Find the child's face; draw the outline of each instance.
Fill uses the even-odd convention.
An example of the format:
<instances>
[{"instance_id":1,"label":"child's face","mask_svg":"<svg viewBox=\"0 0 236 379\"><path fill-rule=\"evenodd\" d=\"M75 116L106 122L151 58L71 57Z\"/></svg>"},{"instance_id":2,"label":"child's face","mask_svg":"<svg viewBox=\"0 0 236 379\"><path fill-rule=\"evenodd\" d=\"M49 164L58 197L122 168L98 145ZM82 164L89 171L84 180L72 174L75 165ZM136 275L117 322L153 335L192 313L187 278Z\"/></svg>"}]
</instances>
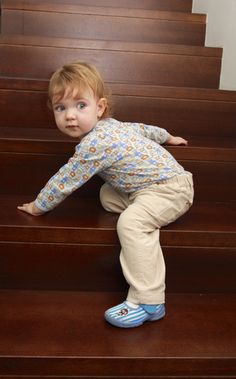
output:
<instances>
[{"instance_id":1,"label":"child's face","mask_svg":"<svg viewBox=\"0 0 236 379\"><path fill-rule=\"evenodd\" d=\"M91 89L89 88L83 92L83 97L78 97L76 90L71 90L69 87L65 92L64 97L58 100L55 96L52 100L53 110L54 114L56 123L59 130L71 137L80 139L94 128L98 120L102 115L105 109L106 105L106 99L104 98L97 100L94 95Z\"/></svg>"}]
</instances>

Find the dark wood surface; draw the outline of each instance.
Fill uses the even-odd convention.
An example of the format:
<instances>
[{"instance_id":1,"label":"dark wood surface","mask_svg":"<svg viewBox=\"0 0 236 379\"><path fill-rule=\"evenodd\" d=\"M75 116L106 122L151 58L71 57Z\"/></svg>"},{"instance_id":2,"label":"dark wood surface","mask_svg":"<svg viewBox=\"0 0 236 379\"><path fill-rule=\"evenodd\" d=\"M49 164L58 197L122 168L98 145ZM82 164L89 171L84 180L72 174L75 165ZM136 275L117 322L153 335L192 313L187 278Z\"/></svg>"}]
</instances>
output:
<instances>
[{"instance_id":1,"label":"dark wood surface","mask_svg":"<svg viewBox=\"0 0 236 379\"><path fill-rule=\"evenodd\" d=\"M0 315L1 340L0 349L0 368L3 375L79 375L130 376L139 377L145 364L145 376L175 374L185 376L207 375L211 377L219 375L226 377L230 371L233 377L236 373L235 347L236 336L235 321L236 303L235 295L229 295L211 294L207 295L181 294L168 295L166 303L167 313L166 317L159 322L147 323L141 328L126 330L117 329L107 324L103 319L103 312L109 307L123 300L124 293L71 292L1 291L0 296L2 311Z\"/></svg>"},{"instance_id":2,"label":"dark wood surface","mask_svg":"<svg viewBox=\"0 0 236 379\"><path fill-rule=\"evenodd\" d=\"M117 84L110 84L112 105L112 116L122 121L141 122L148 124L157 125L166 129L172 134L178 134L191 140L191 137L200 138L204 144L204 139L210 143L211 139L220 138L221 141L228 138L235 142L236 97L234 93L227 93L215 90L215 94L206 92L200 89L194 94L190 91L181 88L177 91L171 88L164 90L163 87L133 86ZM30 130L36 128L54 128L55 124L52 113L47 106L47 95L46 90L35 89L27 89L26 86L22 90L5 88L0 89L0 100L3 105L1 112L1 127L28 128L29 137L35 132ZM32 112L25 112L24 103L32 110ZM33 81L29 81L28 87L33 85ZM228 146L233 146L230 142ZM10 111L14 108L14 112Z\"/></svg>"},{"instance_id":3,"label":"dark wood surface","mask_svg":"<svg viewBox=\"0 0 236 379\"><path fill-rule=\"evenodd\" d=\"M16 193L16 188L18 194L36 194L42 188L52 175L56 173L62 165L66 163L70 157L74 153L74 149L71 149L71 154L53 154L0 152L1 170L1 175L2 183L0 189L0 194L12 194ZM226 201L234 201L235 197L235 172L236 166L235 155L233 152L234 160L229 162L221 161L216 153L214 160L208 160L208 152L205 151L206 155L206 160L198 160L191 158L191 152L188 160L186 156L178 162L183 165L186 170L192 172L194 176L195 188L195 199L203 201ZM88 183L80 188L76 193L82 197L91 196L98 193L101 181L95 178L88 181ZM227 157L227 153L222 155ZM15 173L10 176L9 173ZM210 157L213 158L213 153Z\"/></svg>"},{"instance_id":4,"label":"dark wood surface","mask_svg":"<svg viewBox=\"0 0 236 379\"><path fill-rule=\"evenodd\" d=\"M155 10L191 12L192 8L192 0L130 0L50 0L50 3L56 6L59 4L64 5L83 5L92 6L119 7L124 7L128 9L143 9L145 10L150 9ZM11 9L12 7L19 6L18 0L1 0L2 6ZM21 1L21 6L31 5L32 1L30 0L25 0L23 5ZM40 0L40 4L46 5L48 4L48 0Z\"/></svg>"},{"instance_id":5,"label":"dark wood surface","mask_svg":"<svg viewBox=\"0 0 236 379\"><path fill-rule=\"evenodd\" d=\"M105 83L112 93L122 96L154 97L183 99L196 100L220 101L229 102L236 102L236 91L230 90L217 89L201 88L161 86L150 84L149 85L141 84L118 82L106 82ZM25 78L0 76L0 89L27 91L39 91L46 92L48 88L49 79Z\"/></svg>"},{"instance_id":6,"label":"dark wood surface","mask_svg":"<svg viewBox=\"0 0 236 379\"><path fill-rule=\"evenodd\" d=\"M3 152L28 153L53 154L73 154L74 149L78 141L70 138L63 134L54 126L50 128L39 128L31 127L23 128L19 126L17 127L0 127L0 150ZM234 138L195 136L185 135L188 140L188 146L173 146L163 145L177 160L192 160L230 162L236 161L236 144Z\"/></svg>"},{"instance_id":7,"label":"dark wood surface","mask_svg":"<svg viewBox=\"0 0 236 379\"><path fill-rule=\"evenodd\" d=\"M113 213L106 212L99 203L97 198L80 199L76 197L70 196L59 206L52 211L40 217L34 217L16 209L17 205L27 201L33 200L32 196L16 195L1 195L0 199L2 208L0 234L2 241L35 242L95 244L118 245L118 239L116 233L116 224L118 216ZM230 202L222 202L216 203L212 201L208 203L204 202L195 202L190 211L175 222L162 229L161 241L164 246L191 246L234 247L236 238L235 231L235 204Z\"/></svg>"},{"instance_id":8,"label":"dark wood surface","mask_svg":"<svg viewBox=\"0 0 236 379\"><path fill-rule=\"evenodd\" d=\"M22 7L20 2L16 4L9 9L2 7L2 26L1 30L3 34L14 34L35 35L67 38L94 39L148 42L183 44L190 45L204 45L205 37L206 18L205 15L196 15L188 13L175 12L167 12L151 10L118 8L78 6L70 6L67 4L40 4L33 2Z\"/></svg>"},{"instance_id":9,"label":"dark wood surface","mask_svg":"<svg viewBox=\"0 0 236 379\"><path fill-rule=\"evenodd\" d=\"M1 57L0 68L2 76L31 77L48 79L55 69L66 63L79 59L96 64L106 81L134 83L183 86L184 87L195 87L218 88L220 74L222 49L193 46L157 44L147 44L136 42L124 42L102 41L98 43L94 41L81 41L77 39L64 40L42 37L20 36L0 36L0 49ZM9 65L9 61L18 61L17 66Z\"/></svg>"},{"instance_id":10,"label":"dark wood surface","mask_svg":"<svg viewBox=\"0 0 236 379\"><path fill-rule=\"evenodd\" d=\"M13 241L0 243L0 283L1 289L50 290L101 291L127 291L127 285L122 274L119 262L120 247L116 245L99 245L87 244L71 243L68 239L67 243L23 242ZM221 247L169 246L163 245L163 251L167 267L166 284L166 293L235 293L236 289L235 267L236 261L236 247Z\"/></svg>"},{"instance_id":11,"label":"dark wood surface","mask_svg":"<svg viewBox=\"0 0 236 379\"><path fill-rule=\"evenodd\" d=\"M47 28L54 32L53 22L56 17L65 37L74 27L67 22L83 14L83 21L98 20L104 13L102 6L117 19L137 21L155 25L159 41L172 43L153 43L154 33L150 28L148 42L113 41L115 30L109 29L109 40L95 40L98 36L96 29L84 39L12 35L0 37L0 100L1 110L0 133L0 159L1 165L0 210L0 377L4 379L69 379L73 378L206 379L236 379L236 330L235 326L236 298L235 264L236 260L236 205L235 201L236 175L235 137L236 91L218 91L222 52L222 48L210 48L179 43L189 27L189 38L203 36L205 16L191 14L192 1L186 0L49 0L31 1L3 0L1 5L11 13L14 7L25 8L24 18L14 18L14 25L8 24L9 29L32 27L28 11L37 5L36 20L47 10ZM49 76L60 65L76 59L88 60L97 65L113 93L114 116L125 121L137 121L160 126L189 140L189 146L167 147L187 170L193 171L196 195L194 205L183 217L161 230L161 240L167 268L167 316L160 322L150 323L133 330L122 330L109 326L103 319L104 310L125 299L127 288L119 263L119 243L116 232L117 215L104 211L99 203L98 194L102 181L96 176L49 214L37 218L18 211L16 207L26 201L31 201L49 178L73 154L74 142L57 133L51 113L46 109L46 94ZM126 34L133 38L140 38L130 29ZM169 35L170 24L175 35ZM120 23L121 28L125 33L125 23Z\"/></svg>"},{"instance_id":12,"label":"dark wood surface","mask_svg":"<svg viewBox=\"0 0 236 379\"><path fill-rule=\"evenodd\" d=\"M117 4L116 7L93 5L93 6L86 4L86 5L56 2L48 0L43 2L42 1L38 2L27 1L21 2L13 0L4 0L1 5L1 10L22 11L23 14L24 11L47 12L61 13L66 14L74 14L111 16L129 17L132 23L132 18L149 19L154 19L186 21L201 23L205 23L207 18L206 14L200 14L188 12L176 12L168 10L143 9L122 7Z\"/></svg>"}]
</instances>

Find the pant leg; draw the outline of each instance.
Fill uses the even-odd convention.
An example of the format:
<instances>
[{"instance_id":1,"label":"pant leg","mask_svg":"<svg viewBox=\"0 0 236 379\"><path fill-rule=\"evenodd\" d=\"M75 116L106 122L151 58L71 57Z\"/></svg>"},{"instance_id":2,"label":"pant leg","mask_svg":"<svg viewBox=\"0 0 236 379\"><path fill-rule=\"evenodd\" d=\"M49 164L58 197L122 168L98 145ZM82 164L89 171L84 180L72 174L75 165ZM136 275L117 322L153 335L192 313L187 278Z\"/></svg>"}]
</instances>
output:
<instances>
[{"instance_id":1,"label":"pant leg","mask_svg":"<svg viewBox=\"0 0 236 379\"><path fill-rule=\"evenodd\" d=\"M134 196L130 202L130 195L117 191L106 183L101 187L100 194L100 200L104 208L108 211L117 213L121 213L117 226L117 230L121 245L120 261L123 273L126 280L130 287L127 299L135 303L142 303L153 304L164 303L165 277L165 264L159 240L159 231L155 223L151 227L147 225L145 219L147 218L146 211L140 207L137 200L140 196L136 196L136 205L130 206L134 201ZM149 264L152 268L147 268L143 267L144 253L146 246L143 248L144 243L151 245L151 255L149 252ZM148 271L148 280L145 279L144 271ZM136 222L140 223L140 231L136 226ZM139 192L145 196L146 189ZM147 241L140 242L147 236ZM147 298L147 289L148 288L149 295ZM157 291L161 294L156 296ZM143 200L142 195L141 205ZM142 237L140 240L140 233ZM150 283L152 279L153 283Z\"/></svg>"},{"instance_id":2,"label":"pant leg","mask_svg":"<svg viewBox=\"0 0 236 379\"><path fill-rule=\"evenodd\" d=\"M190 175L180 175L159 185L153 185L147 188L136 192L131 195L124 194L113 189L106 183L101 190L101 202L106 210L114 212L121 213L117 226L117 230L121 245L120 261L124 275L130 287L127 300L136 303L156 304L164 303L165 299L165 264L159 240L159 229L163 226L173 221L187 211L191 204L193 199L193 189L192 180Z\"/></svg>"},{"instance_id":3,"label":"pant leg","mask_svg":"<svg viewBox=\"0 0 236 379\"><path fill-rule=\"evenodd\" d=\"M100 201L104 209L108 211L109 212L120 213L126 209L129 205L130 204L129 195L120 191L118 191L111 186L107 183L104 183L100 190Z\"/></svg>"},{"instance_id":4,"label":"pant leg","mask_svg":"<svg viewBox=\"0 0 236 379\"><path fill-rule=\"evenodd\" d=\"M144 190L138 191L130 196L130 200L131 204L123 211L118 220L117 229L122 248L121 250L120 259L124 275L130 286L128 296L128 300L135 303L157 304L164 303L165 299L165 264L159 239L160 227L174 221L188 210L192 203L193 199L193 189L192 180L190 175L181 175L159 185L154 185Z\"/></svg>"},{"instance_id":5,"label":"pant leg","mask_svg":"<svg viewBox=\"0 0 236 379\"><path fill-rule=\"evenodd\" d=\"M117 225L117 231L121 245L120 260L124 276L127 282L130 286L128 293L127 300L137 304L141 303L150 304L161 304L165 302L165 263L159 239L160 231L152 211L149 212L148 202L150 204L150 208L155 207L155 195L145 190L141 194L137 195L133 203L128 206L120 215Z\"/></svg>"}]
</instances>

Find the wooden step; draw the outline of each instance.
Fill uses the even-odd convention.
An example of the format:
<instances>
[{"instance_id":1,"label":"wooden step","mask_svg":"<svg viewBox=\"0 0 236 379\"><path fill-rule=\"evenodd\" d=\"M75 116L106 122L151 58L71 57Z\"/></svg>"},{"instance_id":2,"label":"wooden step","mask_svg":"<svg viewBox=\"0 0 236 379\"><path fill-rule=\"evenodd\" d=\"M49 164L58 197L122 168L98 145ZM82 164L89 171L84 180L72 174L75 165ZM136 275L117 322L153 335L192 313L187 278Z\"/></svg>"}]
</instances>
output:
<instances>
[{"instance_id":1,"label":"wooden step","mask_svg":"<svg viewBox=\"0 0 236 379\"><path fill-rule=\"evenodd\" d=\"M13 289L35 289L97 291L123 291L127 289L119 264L119 243L116 233L116 224L118 215L107 213L100 207L98 199L86 199L81 202L74 198L69 198L59 207L49 214L36 219L16 210L17 204L34 199L28 196L0 196L0 206L4 211L0 218L0 288ZM161 230L161 241L167 267L167 292L174 292L202 293L213 292L221 293L226 292L232 293L236 291L235 269L236 257L236 239L235 204L227 203L201 203L195 202L190 211L176 222Z\"/></svg>"},{"instance_id":2,"label":"wooden step","mask_svg":"<svg viewBox=\"0 0 236 379\"><path fill-rule=\"evenodd\" d=\"M103 244L103 245L69 243L56 243L7 241L0 243L0 289L54 290L99 291L127 291L127 285L121 271L119 260L120 246ZM236 257L236 247L220 247L168 246L164 245L162 249L164 254L167 270L166 281L166 293L235 293L236 289L235 271Z\"/></svg>"},{"instance_id":3,"label":"wooden step","mask_svg":"<svg viewBox=\"0 0 236 379\"><path fill-rule=\"evenodd\" d=\"M56 6L59 4L68 6L73 5L80 5L106 7L120 7L130 9L141 9L148 10L146 9L168 11L191 12L192 8L192 0L130 0L71 0L50 0L50 2ZM1 5L11 7L19 4L17 0L1 0ZM24 0L24 6L32 4L31 0ZM40 0L40 4L47 4L49 0Z\"/></svg>"},{"instance_id":4,"label":"wooden step","mask_svg":"<svg viewBox=\"0 0 236 379\"><path fill-rule=\"evenodd\" d=\"M0 194L36 194L41 189L53 174L58 171L61 166L65 164L74 152L75 141L68 143L65 139L59 140L58 135L56 140L48 139L49 133L45 133L46 138L39 137L38 140L35 135L31 140L30 133L24 140L24 136L10 138L6 136L9 130L1 127L2 130L7 132L0 140L1 151L0 156L2 166L1 171L2 185L1 183ZM214 201L235 200L235 193L236 179L234 174L236 169L236 152L235 143L226 139L222 141L219 139L210 141L209 147L206 140L202 143L202 139L195 140L190 137L189 146L168 147L168 149L185 168L187 170L193 173L195 185L195 196L197 200L203 201L207 200ZM75 194L81 197L88 197L98 193L102 182L96 175L84 186L79 189ZM42 137L41 130L37 130ZM14 175L9 175L9 173L14 173ZM231 185L227 185L230 181ZM23 133L26 135L27 131Z\"/></svg>"},{"instance_id":5,"label":"wooden step","mask_svg":"<svg viewBox=\"0 0 236 379\"><path fill-rule=\"evenodd\" d=\"M135 18L137 17L141 19L145 18L152 19L159 19L185 21L191 21L201 23L206 23L206 15L202 14L197 14L186 12L180 12L161 10L149 9L129 8L122 6L118 3L114 6L89 5L73 4L70 2L57 2L49 0L46 0L38 2L26 1L19 3L19 0L2 0L1 7L2 11L7 10L14 10L42 12L69 13L89 15L87 14L93 15L114 16Z\"/></svg>"},{"instance_id":6,"label":"wooden step","mask_svg":"<svg viewBox=\"0 0 236 379\"><path fill-rule=\"evenodd\" d=\"M137 121L160 126L167 129L170 133L180 135L190 140L200 138L202 146L212 145L209 139L221 138L222 142L222 147L231 147L235 140L236 96L236 91L167 87L113 83L107 83L112 93L113 110L113 114L115 118L125 121ZM55 126L53 117L47 106L47 93L48 81L42 80L11 78L6 78L0 77L0 102L5 105L1 110L1 117L0 126L18 128L24 127L29 129L38 128L50 129ZM34 110L34 112L25 112L25 106ZM24 135L27 139L27 130ZM223 143L226 137L227 144ZM33 136L30 131L28 136ZM205 145L204 139L208 142ZM232 141L227 141L228 137ZM213 145L218 145L213 142Z\"/></svg>"},{"instance_id":7,"label":"wooden step","mask_svg":"<svg viewBox=\"0 0 236 379\"><path fill-rule=\"evenodd\" d=\"M0 68L2 76L28 77L42 79L48 79L54 70L65 63L79 59L96 64L106 81L146 84L170 85L190 87L218 88L219 82L221 63L222 49L196 46L156 44L150 43L102 41L52 38L29 36L9 36L0 37L0 49L1 57ZM8 64L17 61L17 65Z\"/></svg>"},{"instance_id":8,"label":"wooden step","mask_svg":"<svg viewBox=\"0 0 236 379\"><path fill-rule=\"evenodd\" d=\"M68 243L102 245L118 245L118 239L116 233L116 224L118 215L104 211L97 197L80 200L71 196L68 198L53 211L46 214L40 217L34 217L17 210L16 207L23 202L33 200L32 196L14 195L1 195L0 200L1 207L3 211L1 216L0 241L13 242ZM189 212L174 223L162 229L161 241L163 246L167 246L222 247L226 247L231 248L236 246L235 202L220 203L210 202L199 202L195 201L194 205Z\"/></svg>"},{"instance_id":9,"label":"wooden step","mask_svg":"<svg viewBox=\"0 0 236 379\"><path fill-rule=\"evenodd\" d=\"M171 12L154 10L134 9L107 7L94 7L89 6L54 3L49 2L41 3L35 2L21 3L14 1L5 0L2 5L2 27L1 32L4 34L15 34L34 35L69 38L93 39L146 42L169 43L192 45L204 45L205 39L206 16L204 15L179 12Z\"/></svg>"},{"instance_id":10,"label":"wooden step","mask_svg":"<svg viewBox=\"0 0 236 379\"><path fill-rule=\"evenodd\" d=\"M2 182L0 190L1 194L9 193L10 194L28 194L32 195L37 194L49 179L53 175L58 171L60 167L66 163L72 154L49 154L31 153L27 154L21 153L9 153L1 152L0 156L2 168L1 169L1 178ZM236 169L236 162L192 160L181 160L180 158L179 163L183 165L187 171L192 172L194 176L195 188L195 198L199 201L224 201L224 199L231 201L235 201L235 191L236 179L234 174ZM102 182L96 175L88 183L76 191L75 195L81 197L85 197L97 195ZM9 173L14 173L14 175L9 175ZM235 148L233 153L235 157ZM29 182L29 177L32 180Z\"/></svg>"},{"instance_id":11,"label":"wooden step","mask_svg":"<svg viewBox=\"0 0 236 379\"><path fill-rule=\"evenodd\" d=\"M167 316L159 322L147 323L141 327L129 330L116 329L103 321L103 314L106 309L124 300L124 293L118 293L35 291L0 291L0 298L2 306L0 317L0 370L1 378L12 377L36 377L44 378L51 375L55 378L83 377L96 378L100 377L113 378L179 378L207 378L232 378L236 377L235 343L236 339L235 315L236 309L236 294L210 294L206 295L188 294L168 294L166 302Z\"/></svg>"},{"instance_id":12,"label":"wooden step","mask_svg":"<svg viewBox=\"0 0 236 379\"><path fill-rule=\"evenodd\" d=\"M76 141L59 132L56 127L54 128L38 128L6 127L0 126L0 152L25 153L58 154L69 154L73 153ZM164 146L178 160L186 160L217 161L232 162L236 161L236 144L235 140L229 137L227 138L202 137L188 136L189 144L188 146Z\"/></svg>"}]
</instances>

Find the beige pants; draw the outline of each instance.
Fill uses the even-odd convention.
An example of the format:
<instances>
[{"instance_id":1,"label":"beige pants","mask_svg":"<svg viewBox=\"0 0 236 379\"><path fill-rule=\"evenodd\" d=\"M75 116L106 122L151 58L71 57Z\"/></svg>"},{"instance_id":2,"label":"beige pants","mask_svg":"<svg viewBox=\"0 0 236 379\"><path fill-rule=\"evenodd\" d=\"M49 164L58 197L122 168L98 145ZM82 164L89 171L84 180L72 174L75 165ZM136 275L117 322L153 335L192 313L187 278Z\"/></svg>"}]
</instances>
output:
<instances>
[{"instance_id":1,"label":"beige pants","mask_svg":"<svg viewBox=\"0 0 236 379\"><path fill-rule=\"evenodd\" d=\"M120 260L124 276L130 286L128 294L127 300L137 304L141 303L150 304L160 304L165 302L165 264L162 251L159 240L159 233L161 227L174 221L186 212L193 202L193 187L192 174L186 172L185 174L176 176L159 184L155 184L143 189L130 194L119 192L106 183L101 187L100 194L100 199L103 206L107 211L111 212L120 213L117 225L117 230L121 246Z\"/></svg>"}]
</instances>

